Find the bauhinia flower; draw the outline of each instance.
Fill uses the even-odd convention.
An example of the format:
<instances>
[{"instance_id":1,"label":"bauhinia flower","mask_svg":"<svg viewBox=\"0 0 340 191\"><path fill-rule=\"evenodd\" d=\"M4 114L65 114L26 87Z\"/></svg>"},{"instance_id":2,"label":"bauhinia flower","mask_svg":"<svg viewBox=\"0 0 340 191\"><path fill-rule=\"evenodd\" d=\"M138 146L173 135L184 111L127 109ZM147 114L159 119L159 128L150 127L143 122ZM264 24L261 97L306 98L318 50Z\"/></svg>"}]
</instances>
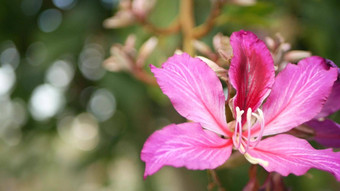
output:
<instances>
[{"instance_id":1,"label":"bauhinia flower","mask_svg":"<svg viewBox=\"0 0 340 191\"><path fill-rule=\"evenodd\" d=\"M290 64L275 77L273 60L265 44L251 32L240 31L232 34L230 40L233 51L233 56L229 70L230 82L237 92L231 103L235 120L227 124L225 112L225 98L221 83L212 69L200 59L191 57L185 53L171 57L159 68L151 66L153 72L161 89L169 97L176 111L191 122L179 124L171 124L152 134L145 143L141 153L141 158L146 164L144 177L152 175L166 165L177 167L184 167L195 170L213 169L223 164L229 157L233 149L238 150L251 163L260 165L269 172L277 172L285 177L291 173L298 175L304 175L311 167L330 172L340 181L340 152L334 152L330 149L316 150L305 140L284 133L301 124L314 118L320 111L331 91L333 84L337 77L337 69L329 66L323 58L315 56L304 59L296 65ZM265 103L261 103L266 99Z\"/></svg>"}]
</instances>

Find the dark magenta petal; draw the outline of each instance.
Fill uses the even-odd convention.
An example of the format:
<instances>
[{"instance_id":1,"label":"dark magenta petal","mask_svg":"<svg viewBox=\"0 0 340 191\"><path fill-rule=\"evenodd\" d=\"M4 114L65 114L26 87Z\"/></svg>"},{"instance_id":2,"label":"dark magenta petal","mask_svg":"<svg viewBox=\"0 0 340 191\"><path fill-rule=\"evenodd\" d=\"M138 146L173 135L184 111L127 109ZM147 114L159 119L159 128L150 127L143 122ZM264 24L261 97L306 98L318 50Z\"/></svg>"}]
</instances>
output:
<instances>
[{"instance_id":1,"label":"dark magenta petal","mask_svg":"<svg viewBox=\"0 0 340 191\"><path fill-rule=\"evenodd\" d=\"M212 132L203 129L199 123L183 123L178 125L172 124L167 126L162 129L155 132L147 139L141 152L141 158L146 164L144 178L155 173L164 166L168 165L176 167L185 167L189 169L196 170L213 169L223 164L230 156L232 148L232 143L230 139L224 139Z\"/></svg>"},{"instance_id":2,"label":"dark magenta petal","mask_svg":"<svg viewBox=\"0 0 340 191\"><path fill-rule=\"evenodd\" d=\"M337 69L328 66L323 58L317 56L313 56L302 60L297 64L299 65L290 64L282 71L277 76L270 95L267 100L263 105L263 110L265 121L265 126L264 135L270 135L285 132L301 124L314 118L320 111L331 91L333 84L337 77Z\"/></svg>"},{"instance_id":3,"label":"dark magenta petal","mask_svg":"<svg viewBox=\"0 0 340 191\"><path fill-rule=\"evenodd\" d=\"M321 111L316 117L317 118L322 118L326 117L339 110L340 108L340 68L337 67L332 61L328 60L326 60L327 64L330 65L330 66L338 69L338 78L334 83L331 93L328 98Z\"/></svg>"},{"instance_id":4,"label":"dark magenta petal","mask_svg":"<svg viewBox=\"0 0 340 191\"><path fill-rule=\"evenodd\" d=\"M313 120L312 120L304 124L314 129L315 134L314 139L316 141L322 145L327 147L340 148L340 125L331 120L327 119L323 121Z\"/></svg>"},{"instance_id":5,"label":"dark magenta petal","mask_svg":"<svg viewBox=\"0 0 340 191\"><path fill-rule=\"evenodd\" d=\"M241 31L233 33L230 38L230 42L233 49L233 57L231 61L231 65L229 71L230 82L236 90L236 95L233 101L234 108L238 107L242 110L246 111L249 107L254 111L258 108L270 92L272 85L274 82L274 66L272 57L264 42L257 38L255 34L250 31Z\"/></svg>"},{"instance_id":6,"label":"dark magenta petal","mask_svg":"<svg viewBox=\"0 0 340 191\"><path fill-rule=\"evenodd\" d=\"M257 164L257 163L264 167L268 172L277 172L282 175L286 176L291 173L299 176L305 174L310 168L314 168L330 172L335 176L338 181L340 181L340 152L333 152L332 149L317 150L312 147L307 141L303 139L297 138L291 135L282 134L267 138L262 141L253 149L249 149L248 153L245 154L245 157L252 163Z\"/></svg>"}]
</instances>

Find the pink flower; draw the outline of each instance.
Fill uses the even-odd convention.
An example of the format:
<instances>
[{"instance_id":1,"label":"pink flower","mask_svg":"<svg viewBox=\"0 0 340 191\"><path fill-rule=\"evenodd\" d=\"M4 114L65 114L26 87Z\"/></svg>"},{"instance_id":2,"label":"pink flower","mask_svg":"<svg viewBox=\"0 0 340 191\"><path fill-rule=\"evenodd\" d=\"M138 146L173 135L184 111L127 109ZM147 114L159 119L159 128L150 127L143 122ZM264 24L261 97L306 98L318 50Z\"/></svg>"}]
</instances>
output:
<instances>
[{"instance_id":1,"label":"pink flower","mask_svg":"<svg viewBox=\"0 0 340 191\"><path fill-rule=\"evenodd\" d=\"M331 172L340 182L340 153L333 152L331 149L319 150L314 149L307 141L287 134L282 134L299 125L314 118L320 111L331 90L333 84L337 77L337 70L327 65L325 59L315 56L307 58L299 62L298 65L290 64L279 74L275 78L273 60L265 44L251 32L240 31L232 34L230 40L234 55L231 61L229 72L230 81L237 92L231 103L236 120L227 124L225 114L225 98L221 84L215 73L201 60L197 58L191 58L188 54L175 55L167 60L160 68L150 66L162 90L170 99L175 109L184 117L193 122L169 125L151 135L145 143L141 153L141 158L146 164L144 177L152 175L165 165L177 167L184 167L195 170L213 169L223 164L229 157L233 148L242 153L250 163L262 165L269 172L277 172L284 176L292 173L296 175L305 174L311 167ZM262 103L266 98L266 103Z\"/></svg>"}]
</instances>

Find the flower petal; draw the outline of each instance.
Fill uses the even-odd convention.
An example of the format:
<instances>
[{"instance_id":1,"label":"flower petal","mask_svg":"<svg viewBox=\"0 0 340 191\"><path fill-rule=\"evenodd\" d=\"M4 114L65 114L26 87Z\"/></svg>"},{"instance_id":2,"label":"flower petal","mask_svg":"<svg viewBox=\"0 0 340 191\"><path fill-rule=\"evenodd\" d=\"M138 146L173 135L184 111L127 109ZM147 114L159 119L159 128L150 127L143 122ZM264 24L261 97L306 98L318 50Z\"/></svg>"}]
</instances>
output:
<instances>
[{"instance_id":1,"label":"flower petal","mask_svg":"<svg viewBox=\"0 0 340 191\"><path fill-rule=\"evenodd\" d=\"M229 70L229 74L231 83L237 92L233 102L234 108L239 107L240 109L246 111L249 107L254 111L260 106L263 100L267 97L274 82L274 75L275 77L273 60L269 51L264 42L257 38L255 34L251 32L241 30L232 34L230 40L231 45L233 49L233 56Z\"/></svg>"},{"instance_id":2,"label":"flower petal","mask_svg":"<svg viewBox=\"0 0 340 191\"><path fill-rule=\"evenodd\" d=\"M274 137L267 138L259 143L256 148L248 150L245 156L251 163L258 163L262 166L269 172L277 172L284 176L286 176L291 173L298 175L302 175L306 173L310 168L316 168L322 170L327 171L331 173L335 176L338 181L340 181L340 152L333 152L332 149L317 150L312 147L306 140L297 138L291 135L282 134Z\"/></svg>"},{"instance_id":3,"label":"flower petal","mask_svg":"<svg viewBox=\"0 0 340 191\"><path fill-rule=\"evenodd\" d=\"M315 134L314 139L316 141L322 145L329 147L340 148L340 124L338 124L331 120L327 119L323 121L319 121L314 119L306 123L305 124L313 129Z\"/></svg>"},{"instance_id":4,"label":"flower petal","mask_svg":"<svg viewBox=\"0 0 340 191\"><path fill-rule=\"evenodd\" d=\"M141 158L146 164L144 178L155 173L161 168L166 165L177 167L185 167L194 170L213 169L223 164L230 156L232 148L232 142L228 139L223 139L213 132L202 129L199 123L184 123L179 125L172 124L167 126L162 129L157 131L151 135L145 143L141 153Z\"/></svg>"},{"instance_id":5,"label":"flower petal","mask_svg":"<svg viewBox=\"0 0 340 191\"><path fill-rule=\"evenodd\" d=\"M184 53L183 54L170 57L162 66L162 68L157 68L151 65L151 70L154 74L161 89L170 99L176 110L184 117L195 122L199 122L203 127L222 135L230 136L231 132L227 128L225 113L225 98L221 83L215 73L208 65L198 58L191 58L188 54Z\"/></svg>"},{"instance_id":6,"label":"flower petal","mask_svg":"<svg viewBox=\"0 0 340 191\"><path fill-rule=\"evenodd\" d=\"M264 135L279 134L277 133L285 132L315 117L320 111L330 93L333 84L337 77L337 69L328 66L323 58L315 56L304 59L297 64L299 65L288 64L286 68L281 72L277 76L270 95L267 100L263 105L263 111L265 119L265 126Z\"/></svg>"},{"instance_id":7,"label":"flower petal","mask_svg":"<svg viewBox=\"0 0 340 191\"><path fill-rule=\"evenodd\" d=\"M339 102L340 96L340 68L337 67L332 61L328 60L326 60L327 64L330 65L330 66L338 69L338 79L335 81L331 91L331 93L328 98L321 111L315 118L322 118L326 117L339 110L340 108L340 100Z\"/></svg>"}]
</instances>

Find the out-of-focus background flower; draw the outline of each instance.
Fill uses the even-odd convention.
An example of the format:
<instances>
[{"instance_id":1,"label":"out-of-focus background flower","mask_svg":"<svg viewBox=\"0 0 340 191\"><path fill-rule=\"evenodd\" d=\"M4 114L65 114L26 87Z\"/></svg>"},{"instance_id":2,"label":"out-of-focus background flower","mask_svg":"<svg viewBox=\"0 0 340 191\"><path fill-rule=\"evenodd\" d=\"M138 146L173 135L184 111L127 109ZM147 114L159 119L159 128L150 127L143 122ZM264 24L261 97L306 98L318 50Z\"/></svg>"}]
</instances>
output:
<instances>
[{"instance_id":1,"label":"out-of-focus background flower","mask_svg":"<svg viewBox=\"0 0 340 191\"><path fill-rule=\"evenodd\" d=\"M122 65L108 71L103 66L104 60L109 61L111 46L118 43L123 44L131 33L127 46L133 44L137 50L154 35L139 25L131 25L135 18L126 12L120 13L121 19L112 20L112 16L119 10L119 0L1 0L0 5L0 190L13 191L75 190L86 191L119 191L150 190L165 191L206 190L209 180L206 171L192 171L167 167L144 181L143 176L144 164L139 157L142 146L148 136L156 130L171 122L177 123L185 121L176 112L157 86L151 86L137 79L127 72L130 68L124 64L124 58L115 61ZM216 20L216 26L201 41L212 47L212 38L218 33L229 35L235 30L245 29L254 31L263 39L267 36L274 37L279 32L292 49L308 50L315 54L332 60L339 65L340 61L340 21L340 5L337 0L271 1L265 0L253 1L235 0L224 6ZM154 25L161 27L169 25L179 12L179 0L156 0L153 8L136 3L134 8L139 18L147 17ZM340 186L330 174L311 169L308 174L298 177L291 175L283 181L294 190L339 190ZM181 35L174 34L169 36L162 35L150 41L148 47L158 45L146 58L142 57L145 70L149 64L159 65L177 49L181 47ZM223 185L229 190L240 190L247 184L249 163L237 168L217 171ZM194 0L195 18L198 24L203 23L210 11L210 0ZM340 116L338 112L331 117L340 123ZM115 27L124 24L124 29ZM117 45L116 52L122 47Z\"/></svg>"}]
</instances>

